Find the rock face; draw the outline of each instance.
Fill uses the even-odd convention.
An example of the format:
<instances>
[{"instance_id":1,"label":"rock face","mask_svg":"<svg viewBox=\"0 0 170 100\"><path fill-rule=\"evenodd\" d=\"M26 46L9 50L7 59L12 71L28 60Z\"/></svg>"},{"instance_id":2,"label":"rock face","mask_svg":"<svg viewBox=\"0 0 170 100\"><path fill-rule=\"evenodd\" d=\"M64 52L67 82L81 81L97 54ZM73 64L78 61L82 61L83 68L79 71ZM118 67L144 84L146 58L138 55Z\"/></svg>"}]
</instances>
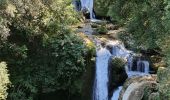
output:
<instances>
[{"instance_id":1,"label":"rock face","mask_svg":"<svg viewBox=\"0 0 170 100\"><path fill-rule=\"evenodd\" d=\"M128 77L127 75L124 67L126 62L125 63L124 59L112 57L111 59L110 57L109 64L109 68L108 66L109 70L108 68L109 72L109 80L108 87L109 91L108 89L109 94L109 98L113 93L114 89L118 87L119 86L123 85L123 84L127 78Z\"/></svg>"},{"instance_id":2,"label":"rock face","mask_svg":"<svg viewBox=\"0 0 170 100\"><path fill-rule=\"evenodd\" d=\"M125 85L124 83L123 88L120 94L119 100L149 100L150 96L150 94L152 94L156 91L157 87L156 76L154 75L148 75L146 76L135 76L130 78L126 80ZM153 99L150 99L151 100Z\"/></svg>"}]
</instances>

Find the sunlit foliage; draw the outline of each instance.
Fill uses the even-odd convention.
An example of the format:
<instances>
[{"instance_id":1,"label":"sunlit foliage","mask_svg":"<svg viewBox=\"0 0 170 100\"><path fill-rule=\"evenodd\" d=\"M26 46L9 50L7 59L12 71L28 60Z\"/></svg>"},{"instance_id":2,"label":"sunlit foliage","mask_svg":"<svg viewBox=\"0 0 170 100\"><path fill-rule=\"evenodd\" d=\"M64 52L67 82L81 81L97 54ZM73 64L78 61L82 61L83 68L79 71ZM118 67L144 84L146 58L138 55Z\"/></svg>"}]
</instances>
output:
<instances>
[{"instance_id":1,"label":"sunlit foliage","mask_svg":"<svg viewBox=\"0 0 170 100\"><path fill-rule=\"evenodd\" d=\"M8 100L28 100L39 99L41 94L47 94L53 92L67 91L63 96L65 98L81 92L80 88L77 87L73 88L71 87L77 86L77 80L80 80L82 75L85 70L84 59L83 54L84 56L85 47L82 40L71 30L70 31L69 26L74 24L78 22L78 14L74 10L71 4L71 0L3 0L0 3L4 7L0 7L0 34L1 38L0 47L0 60L6 61L8 63L8 67L10 74L10 78L12 86L9 90ZM68 90L72 89L72 91L68 91Z\"/></svg>"},{"instance_id":2,"label":"sunlit foliage","mask_svg":"<svg viewBox=\"0 0 170 100\"><path fill-rule=\"evenodd\" d=\"M6 100L8 94L7 91L8 87L10 83L9 78L9 76L6 64L5 62L1 62L0 65L0 100Z\"/></svg>"}]
</instances>

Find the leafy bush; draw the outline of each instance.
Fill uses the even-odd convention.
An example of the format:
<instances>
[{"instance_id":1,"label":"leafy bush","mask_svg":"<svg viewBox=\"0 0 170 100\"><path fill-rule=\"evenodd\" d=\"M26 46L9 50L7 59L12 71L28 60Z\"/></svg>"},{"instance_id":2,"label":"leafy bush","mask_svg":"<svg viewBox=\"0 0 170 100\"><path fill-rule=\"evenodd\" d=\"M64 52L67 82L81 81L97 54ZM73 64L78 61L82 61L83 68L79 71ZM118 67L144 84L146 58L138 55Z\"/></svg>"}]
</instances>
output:
<instances>
[{"instance_id":1,"label":"leafy bush","mask_svg":"<svg viewBox=\"0 0 170 100\"><path fill-rule=\"evenodd\" d=\"M82 75L85 70L84 57L84 51L85 47L82 40L75 35L73 31L69 29L69 26L78 22L77 17L77 13L72 9L71 1L67 0L51 0L47 1L35 0L30 0L22 1L10 0L4 8L0 9L1 18L0 22L5 23L0 25L0 27L7 29L6 33L2 31L1 32L6 35L6 40L0 43L0 60L6 61L9 65L10 79L13 87L9 88L9 94L8 99L13 100L29 100L38 99L42 93L49 93L57 91L64 91L68 92L64 95L64 98L77 94L78 95L77 91L81 91L78 84L77 86L77 81L80 80Z\"/></svg>"},{"instance_id":2,"label":"leafy bush","mask_svg":"<svg viewBox=\"0 0 170 100\"><path fill-rule=\"evenodd\" d=\"M2 100L6 100L8 94L7 91L9 84L10 86L9 76L6 64L5 62L1 62L0 65L0 99Z\"/></svg>"},{"instance_id":3,"label":"leafy bush","mask_svg":"<svg viewBox=\"0 0 170 100\"><path fill-rule=\"evenodd\" d=\"M164 9L163 0L151 0L147 1L125 0L115 0L113 6L112 4L108 13L112 18L112 19L116 20L120 23L125 23L123 24L127 27L127 31L132 37L135 42L135 47L143 49L153 49L158 48L158 45L156 43L156 42L159 38L165 36L163 35L164 31L164 27L162 23L163 9Z\"/></svg>"}]
</instances>

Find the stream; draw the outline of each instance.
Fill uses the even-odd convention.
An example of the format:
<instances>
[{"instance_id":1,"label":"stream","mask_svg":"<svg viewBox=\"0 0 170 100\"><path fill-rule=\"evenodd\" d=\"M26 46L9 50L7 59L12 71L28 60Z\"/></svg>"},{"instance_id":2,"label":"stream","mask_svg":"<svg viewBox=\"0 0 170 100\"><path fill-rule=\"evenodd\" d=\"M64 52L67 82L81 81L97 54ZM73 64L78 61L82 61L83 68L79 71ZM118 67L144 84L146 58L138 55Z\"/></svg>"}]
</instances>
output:
<instances>
[{"instance_id":1,"label":"stream","mask_svg":"<svg viewBox=\"0 0 170 100\"><path fill-rule=\"evenodd\" d=\"M148 75L149 73L149 62L145 60L141 60L140 58L136 61L136 68L132 68L134 67L133 64L135 63L133 60L134 56L136 55L133 51L127 50L122 42L118 40L109 40L109 39L104 43L105 45L102 44L102 41L94 36L93 36L91 31L88 30L94 30L89 26L85 28L83 33L84 33L92 40L93 40L95 44L97 49L96 50L97 54L96 61L96 67L94 84L93 89L93 94L92 99L95 100L118 100L120 92L121 92L122 86L117 87L117 89L115 89L111 98L109 98L108 94L108 81L109 83L108 74L108 65L110 57L116 57L121 58L127 61L126 65L124 67L129 78L130 77L135 76L139 76ZM95 17L93 10L93 0L81 0L81 10L86 9L90 12L90 16L91 20L96 20ZM106 48L109 46L111 49Z\"/></svg>"}]
</instances>

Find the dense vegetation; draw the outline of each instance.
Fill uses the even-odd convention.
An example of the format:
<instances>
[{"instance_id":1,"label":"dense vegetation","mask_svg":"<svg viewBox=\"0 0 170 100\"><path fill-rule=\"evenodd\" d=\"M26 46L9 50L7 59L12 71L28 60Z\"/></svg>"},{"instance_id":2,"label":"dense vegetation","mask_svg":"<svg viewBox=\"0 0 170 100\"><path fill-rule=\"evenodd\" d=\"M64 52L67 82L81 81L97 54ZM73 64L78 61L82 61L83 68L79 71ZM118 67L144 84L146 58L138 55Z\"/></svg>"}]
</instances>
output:
<instances>
[{"instance_id":1,"label":"dense vegetation","mask_svg":"<svg viewBox=\"0 0 170 100\"><path fill-rule=\"evenodd\" d=\"M1 0L0 3L0 61L4 61L8 64L8 68L10 76L11 85L8 91L8 100L26 100L41 99L44 95L48 95L50 93L56 93L55 95L59 97L63 100L76 99L74 95L78 96L81 92L81 79L82 75L85 70L84 56L86 51L86 48L81 38L76 35L69 27L69 26L78 22L79 16L74 10L71 4L71 0ZM3 74L4 81L5 83L0 83L0 89L3 89L3 95L0 90L0 98L4 99L7 95L6 92L9 81L8 79L8 75L6 71L6 67L3 67L5 63L1 63L0 66L0 73L5 74L5 77ZM2 72L1 71L2 67Z\"/></svg>"},{"instance_id":2,"label":"dense vegetation","mask_svg":"<svg viewBox=\"0 0 170 100\"><path fill-rule=\"evenodd\" d=\"M157 80L159 83L158 88L159 86L158 91L153 91L160 95L154 99L152 100L170 100L170 85L169 81L170 81L169 75L170 67L170 48L169 44L170 34L170 1L168 0L95 0L95 5L94 9L97 14L97 15L110 17L111 20L113 24L117 24L125 29L125 31L123 31L119 34L119 38L123 41L128 49L132 49L136 52L140 52L145 54L150 59L153 69L158 69L158 80ZM145 98L144 98L141 100L150 100Z\"/></svg>"},{"instance_id":3,"label":"dense vegetation","mask_svg":"<svg viewBox=\"0 0 170 100\"><path fill-rule=\"evenodd\" d=\"M0 99L3 100L7 98L7 93L8 95L7 91L9 84L10 86L9 76L6 64L5 62L1 62L0 65Z\"/></svg>"},{"instance_id":4,"label":"dense vegetation","mask_svg":"<svg viewBox=\"0 0 170 100\"><path fill-rule=\"evenodd\" d=\"M80 100L83 89L82 77L85 72L87 66L92 66L87 64L92 64L91 59L94 55L95 49L91 42L87 47L82 40L81 37L77 36L73 30L71 30L70 26L76 24L81 18L77 12L75 12L71 4L71 0L0 0L0 99L5 100L6 98L10 100L40 100L45 98L50 99L52 98L51 94L55 94L56 98L58 97L64 100ZM168 0L95 0L94 8L96 15L110 17L112 22L118 24L120 26L125 27L125 31L122 32L119 37L123 40L127 47L134 50L141 51L143 50L151 53L151 57L156 54L166 64L159 65L158 74L159 89L158 90L159 95L158 100L170 99L170 78L169 76L170 66L170 1ZM101 25L96 32L105 33L108 31ZM155 62L162 63L162 62L155 61ZM91 56L87 56L88 53ZM154 54L152 54L154 50Z\"/></svg>"},{"instance_id":5,"label":"dense vegetation","mask_svg":"<svg viewBox=\"0 0 170 100\"><path fill-rule=\"evenodd\" d=\"M170 34L170 1L168 0L116 0L107 0L110 1L110 4L107 3L105 4L110 6L103 6L107 13L102 14L106 16L110 16L112 21L115 23L115 22L121 26L125 27L126 29L119 37L125 42L126 46L132 49L140 51L143 50L148 52L152 55L148 55L154 57L156 51L156 55L160 56L165 63L166 61L166 65L163 64L159 67L165 67L167 68L159 68L158 73L159 89L160 97L157 99L164 100L165 98L168 100L170 99L170 91L169 86L170 88L169 80L170 82L169 75L169 71L170 67L166 66L170 66L170 48L169 44ZM101 6L102 6L105 0L101 0L100 2L96 0L97 4ZM95 9L99 11L102 9Z\"/></svg>"}]
</instances>

